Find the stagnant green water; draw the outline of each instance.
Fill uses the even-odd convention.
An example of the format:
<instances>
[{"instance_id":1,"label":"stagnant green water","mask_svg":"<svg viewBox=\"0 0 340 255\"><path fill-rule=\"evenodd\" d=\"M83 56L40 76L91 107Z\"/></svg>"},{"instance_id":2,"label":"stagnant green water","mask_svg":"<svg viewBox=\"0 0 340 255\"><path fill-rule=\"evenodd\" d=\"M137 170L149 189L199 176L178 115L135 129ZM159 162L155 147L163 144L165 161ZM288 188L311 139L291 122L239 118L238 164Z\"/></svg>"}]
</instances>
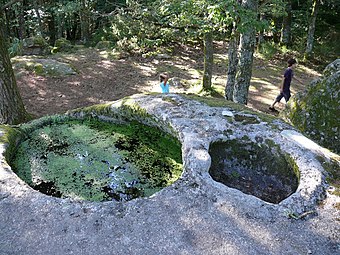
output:
<instances>
[{"instance_id":1,"label":"stagnant green water","mask_svg":"<svg viewBox=\"0 0 340 255\"><path fill-rule=\"evenodd\" d=\"M65 123L47 125L32 132L27 139L20 144L13 160L12 167L17 174L33 188L49 195L66 198L73 198L92 201L105 201L109 200L126 201L138 197L146 197L171 184L179 178L182 172L181 146L177 140L158 129L135 123L131 123L127 125L120 125L96 121L83 121L76 120Z\"/></svg>"}]
</instances>

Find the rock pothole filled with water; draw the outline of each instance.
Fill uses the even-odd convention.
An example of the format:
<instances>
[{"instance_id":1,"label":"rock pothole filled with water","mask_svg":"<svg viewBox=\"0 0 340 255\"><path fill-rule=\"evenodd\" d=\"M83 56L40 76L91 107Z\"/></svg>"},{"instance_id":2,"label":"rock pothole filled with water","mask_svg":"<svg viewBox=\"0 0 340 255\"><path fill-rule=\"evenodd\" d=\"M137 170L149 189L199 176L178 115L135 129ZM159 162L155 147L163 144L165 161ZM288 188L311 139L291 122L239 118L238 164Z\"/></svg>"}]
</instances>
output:
<instances>
[{"instance_id":1,"label":"rock pothole filled with water","mask_svg":"<svg viewBox=\"0 0 340 255\"><path fill-rule=\"evenodd\" d=\"M92 201L127 201L139 197L147 197L168 186L175 182L182 175L182 165L181 146L178 140L156 128L148 126L135 122L122 125L92 120L70 120L66 122L47 124L34 130L26 135L25 139L20 143L11 162L12 167L19 177L25 181L33 188L48 195L64 198L69 198Z\"/></svg>"},{"instance_id":2,"label":"rock pothole filled with water","mask_svg":"<svg viewBox=\"0 0 340 255\"><path fill-rule=\"evenodd\" d=\"M213 142L210 146L209 151L212 161L209 172L213 179L229 187L238 189L244 193L256 196L264 201L277 204L288 197L295 192L298 186L299 178L298 168L290 157L281 151L272 141L266 140L259 138L259 142L253 142L248 139L221 141Z\"/></svg>"}]
</instances>

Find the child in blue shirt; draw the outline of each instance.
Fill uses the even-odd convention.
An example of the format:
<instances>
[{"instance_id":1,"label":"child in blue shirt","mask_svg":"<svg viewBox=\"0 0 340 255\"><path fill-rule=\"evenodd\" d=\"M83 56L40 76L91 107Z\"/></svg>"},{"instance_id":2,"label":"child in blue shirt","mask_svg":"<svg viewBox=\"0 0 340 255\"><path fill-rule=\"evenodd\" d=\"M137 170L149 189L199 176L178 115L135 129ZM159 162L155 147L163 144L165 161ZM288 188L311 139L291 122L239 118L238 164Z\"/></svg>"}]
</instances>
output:
<instances>
[{"instance_id":1,"label":"child in blue shirt","mask_svg":"<svg viewBox=\"0 0 340 255\"><path fill-rule=\"evenodd\" d=\"M160 86L162 90L162 93L169 93L169 88L170 86L168 82L167 82L169 78L168 74L166 73L162 73L162 75L161 73L159 77L160 79Z\"/></svg>"}]
</instances>

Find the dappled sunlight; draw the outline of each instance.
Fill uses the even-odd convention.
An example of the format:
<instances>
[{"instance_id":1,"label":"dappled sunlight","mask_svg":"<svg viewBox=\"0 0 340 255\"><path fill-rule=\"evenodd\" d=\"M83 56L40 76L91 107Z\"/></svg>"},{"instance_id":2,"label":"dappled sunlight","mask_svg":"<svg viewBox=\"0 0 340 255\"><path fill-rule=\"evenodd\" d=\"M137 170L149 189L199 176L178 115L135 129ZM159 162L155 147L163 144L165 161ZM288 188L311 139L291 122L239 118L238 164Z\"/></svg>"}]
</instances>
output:
<instances>
[{"instance_id":1,"label":"dappled sunlight","mask_svg":"<svg viewBox=\"0 0 340 255\"><path fill-rule=\"evenodd\" d=\"M214 64L220 64L227 65L227 62L228 58L227 54L219 53L215 53L214 56Z\"/></svg>"},{"instance_id":2,"label":"dappled sunlight","mask_svg":"<svg viewBox=\"0 0 340 255\"><path fill-rule=\"evenodd\" d=\"M155 72L154 67L149 65L143 64L136 64L136 66L140 71L140 73L148 77L156 76L154 74ZM157 78L158 80L158 77Z\"/></svg>"},{"instance_id":3,"label":"dappled sunlight","mask_svg":"<svg viewBox=\"0 0 340 255\"><path fill-rule=\"evenodd\" d=\"M114 68L115 65L116 64L108 60L102 60L100 63L100 67L107 69L111 69Z\"/></svg>"},{"instance_id":4,"label":"dappled sunlight","mask_svg":"<svg viewBox=\"0 0 340 255\"><path fill-rule=\"evenodd\" d=\"M215 86L215 84L221 86L223 86L224 87L226 83L227 77L226 79L226 75L222 75L218 76L213 75L212 80L212 82Z\"/></svg>"},{"instance_id":5,"label":"dappled sunlight","mask_svg":"<svg viewBox=\"0 0 340 255\"><path fill-rule=\"evenodd\" d=\"M80 84L80 82L76 81L71 81L66 83L69 85L72 86L79 86Z\"/></svg>"},{"instance_id":6,"label":"dappled sunlight","mask_svg":"<svg viewBox=\"0 0 340 255\"><path fill-rule=\"evenodd\" d=\"M321 75L320 72L319 72L308 67L303 65L298 64L297 67L297 72L300 73L300 72L304 73L310 77L318 78L322 76Z\"/></svg>"},{"instance_id":7,"label":"dappled sunlight","mask_svg":"<svg viewBox=\"0 0 340 255\"><path fill-rule=\"evenodd\" d=\"M182 45L172 51L170 59L159 59L155 57L147 58L134 57L114 59L108 51L101 51L91 48L83 48L74 53L57 53L50 58L68 63L78 71L76 75L61 77L44 77L33 74L27 71L17 70L18 76L18 84L25 104L28 110L38 116L64 112L70 109L102 102L112 101L132 94L148 92L160 92L158 75L162 72L168 72L171 77L177 77L183 81L181 86L170 88L170 93L199 93L202 88L202 78L204 67L203 53L201 47L190 47ZM267 112L268 106L277 95L282 81L282 76L287 64L283 61L272 60L267 61L255 57L254 61L252 78L249 90L248 105L256 109ZM220 42L215 42L214 64L213 68L212 85L217 92L223 96L227 79L227 46ZM320 75L314 71L299 64L296 69L296 77L302 81L303 85L293 80L291 89L293 94L304 89L309 82Z\"/></svg>"}]
</instances>

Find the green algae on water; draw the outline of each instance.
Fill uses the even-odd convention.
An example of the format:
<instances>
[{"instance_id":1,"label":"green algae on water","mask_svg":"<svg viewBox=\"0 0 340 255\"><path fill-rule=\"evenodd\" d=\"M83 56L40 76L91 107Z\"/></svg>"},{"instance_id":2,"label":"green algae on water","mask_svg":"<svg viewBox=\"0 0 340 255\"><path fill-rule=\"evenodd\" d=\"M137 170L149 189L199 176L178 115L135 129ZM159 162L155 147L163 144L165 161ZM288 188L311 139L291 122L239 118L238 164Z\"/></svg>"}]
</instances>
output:
<instances>
[{"instance_id":1,"label":"green algae on water","mask_svg":"<svg viewBox=\"0 0 340 255\"><path fill-rule=\"evenodd\" d=\"M34 188L46 194L59 197L95 201L105 201L109 200L126 201L138 197L147 197L176 181L180 177L182 170L181 145L177 140L156 128L134 123L121 125L91 120L73 120L63 123L51 123L35 130L29 134L28 138L19 145L15 158L12 162L12 166L18 176Z\"/></svg>"}]
</instances>

